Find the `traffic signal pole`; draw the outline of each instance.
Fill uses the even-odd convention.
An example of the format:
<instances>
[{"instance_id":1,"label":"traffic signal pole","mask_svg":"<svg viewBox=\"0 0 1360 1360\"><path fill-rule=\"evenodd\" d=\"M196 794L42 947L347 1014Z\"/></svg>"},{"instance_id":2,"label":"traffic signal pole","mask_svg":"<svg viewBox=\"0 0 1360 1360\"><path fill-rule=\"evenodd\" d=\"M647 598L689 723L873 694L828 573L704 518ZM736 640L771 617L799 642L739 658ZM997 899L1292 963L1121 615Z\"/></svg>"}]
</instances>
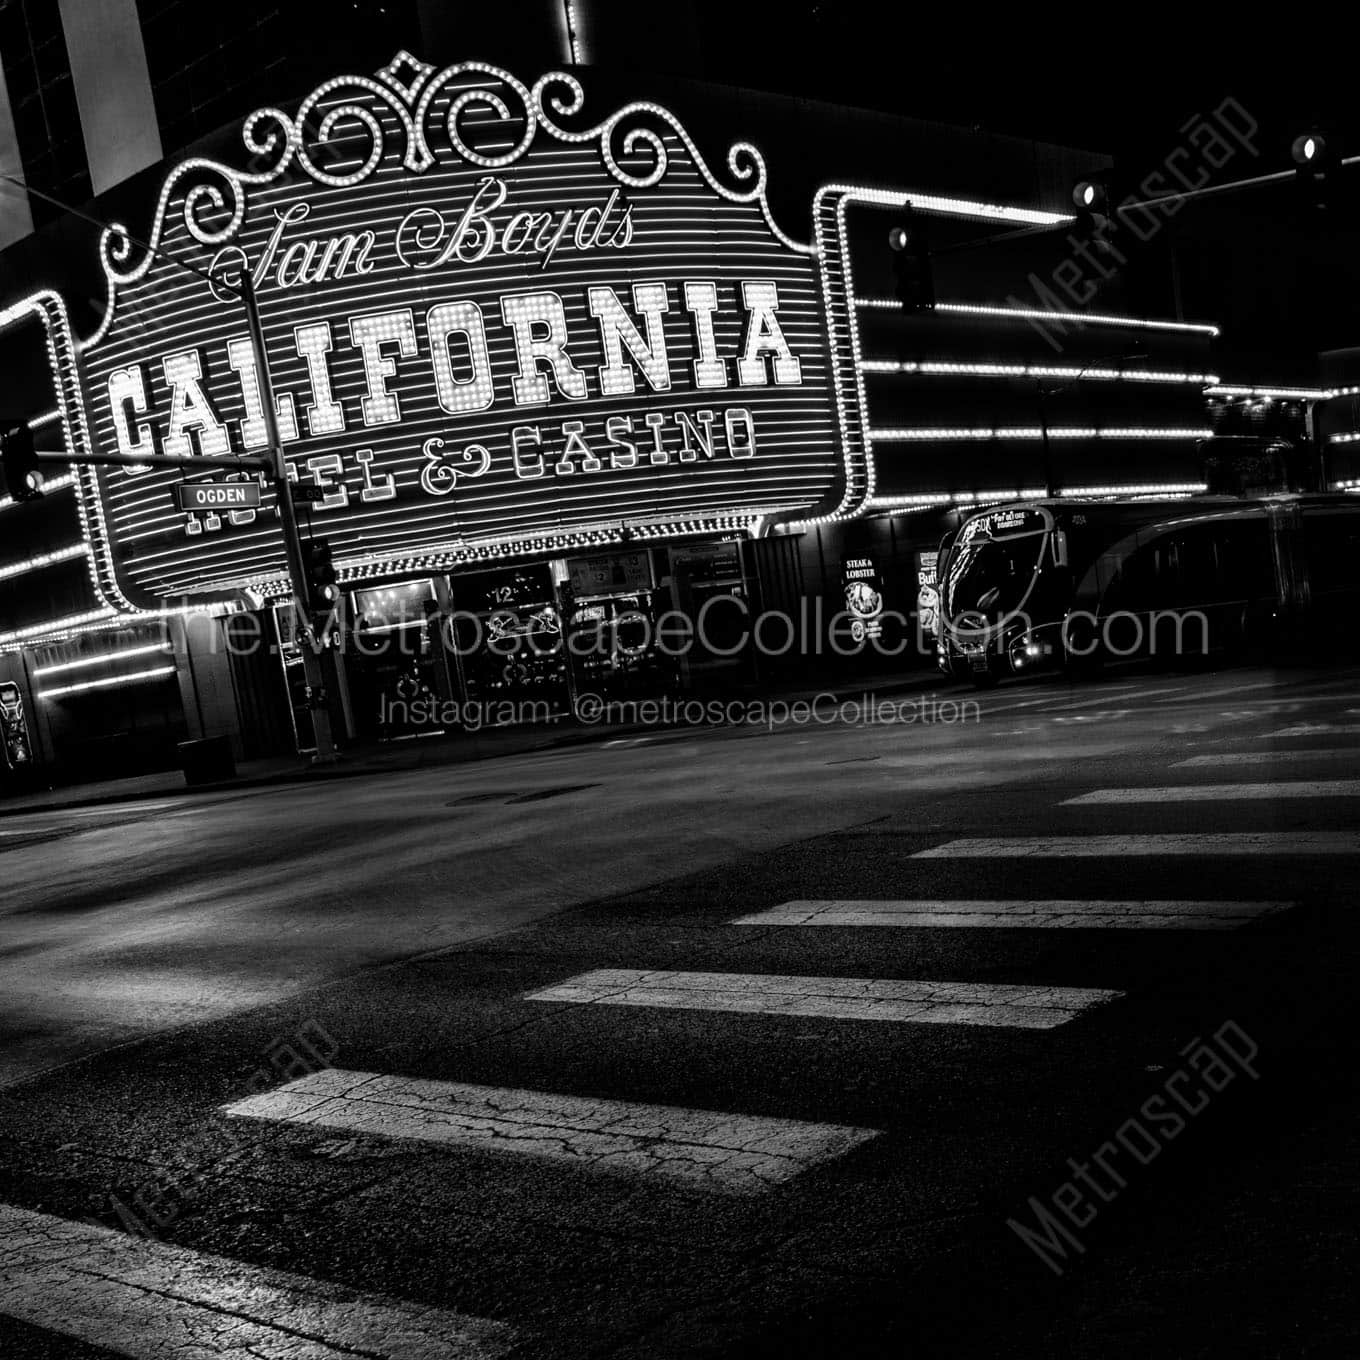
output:
<instances>
[{"instance_id":1,"label":"traffic signal pole","mask_svg":"<svg viewBox=\"0 0 1360 1360\"><path fill-rule=\"evenodd\" d=\"M213 289L221 288L240 297L246 312L251 343L262 392L269 450L266 457L214 458L195 457L180 459L160 454L137 457L101 454L74 459L66 455L39 454L39 461L75 465L123 466L128 468L179 467L189 471L212 467L262 471L274 484L294 607L304 634L303 662L317 744L316 762L332 763L337 757L328 712L321 703L324 686L316 629L287 463L282 451L271 373L253 280L247 268L241 268L239 284L231 283L156 247L119 228L125 238L148 254L204 279ZM110 224L12 175L0 171L0 180L36 197L106 232Z\"/></svg>"},{"instance_id":2,"label":"traffic signal pole","mask_svg":"<svg viewBox=\"0 0 1360 1360\"><path fill-rule=\"evenodd\" d=\"M324 677L313 610L308 590L306 566L289 475L278 426L276 401L254 281L244 267L240 274L240 295L246 312L255 364L260 384L268 444L268 456L289 573L294 614L301 626L304 673L317 749L315 758L318 763L329 763L337 759L328 710L324 701Z\"/></svg>"}]
</instances>

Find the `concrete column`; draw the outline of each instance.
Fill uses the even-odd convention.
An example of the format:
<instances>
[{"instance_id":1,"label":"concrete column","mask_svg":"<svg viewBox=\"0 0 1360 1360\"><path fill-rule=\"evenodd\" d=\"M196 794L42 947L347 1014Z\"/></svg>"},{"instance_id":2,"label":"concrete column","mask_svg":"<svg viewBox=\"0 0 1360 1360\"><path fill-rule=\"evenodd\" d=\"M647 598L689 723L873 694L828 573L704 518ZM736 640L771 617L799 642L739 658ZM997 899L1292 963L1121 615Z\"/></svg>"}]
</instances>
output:
<instances>
[{"instance_id":1,"label":"concrete column","mask_svg":"<svg viewBox=\"0 0 1360 1360\"><path fill-rule=\"evenodd\" d=\"M205 615L186 615L169 621L188 736L191 740L225 735L231 737L235 756L239 760L242 756L240 724L230 657L223 638L221 620Z\"/></svg>"},{"instance_id":2,"label":"concrete column","mask_svg":"<svg viewBox=\"0 0 1360 1360\"><path fill-rule=\"evenodd\" d=\"M0 181L0 250L33 232L33 219L28 195L16 186ZM14 123L13 112L2 66L0 66L0 172L24 181L25 172Z\"/></svg>"},{"instance_id":3,"label":"concrete column","mask_svg":"<svg viewBox=\"0 0 1360 1360\"><path fill-rule=\"evenodd\" d=\"M151 87L136 0L58 0L80 116L93 190L96 196L163 158L160 130Z\"/></svg>"}]
</instances>

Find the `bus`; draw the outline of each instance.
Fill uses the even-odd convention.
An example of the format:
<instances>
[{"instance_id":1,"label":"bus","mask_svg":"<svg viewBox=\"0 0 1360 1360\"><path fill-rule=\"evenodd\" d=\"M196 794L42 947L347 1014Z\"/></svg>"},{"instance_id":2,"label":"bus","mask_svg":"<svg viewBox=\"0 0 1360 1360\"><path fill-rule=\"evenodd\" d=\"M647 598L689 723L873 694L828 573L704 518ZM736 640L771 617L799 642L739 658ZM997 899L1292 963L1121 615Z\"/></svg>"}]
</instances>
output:
<instances>
[{"instance_id":1,"label":"bus","mask_svg":"<svg viewBox=\"0 0 1360 1360\"><path fill-rule=\"evenodd\" d=\"M1055 669L1081 673L1115 660L1158 659L1172 664L1283 648L1328 654L1355 649L1360 627L1360 498L1338 494L1279 494L1254 498L1202 496L1175 500L1046 499L999 505L972 515L941 544L938 566L937 658L943 672L986 687L1006 676Z\"/></svg>"}]
</instances>

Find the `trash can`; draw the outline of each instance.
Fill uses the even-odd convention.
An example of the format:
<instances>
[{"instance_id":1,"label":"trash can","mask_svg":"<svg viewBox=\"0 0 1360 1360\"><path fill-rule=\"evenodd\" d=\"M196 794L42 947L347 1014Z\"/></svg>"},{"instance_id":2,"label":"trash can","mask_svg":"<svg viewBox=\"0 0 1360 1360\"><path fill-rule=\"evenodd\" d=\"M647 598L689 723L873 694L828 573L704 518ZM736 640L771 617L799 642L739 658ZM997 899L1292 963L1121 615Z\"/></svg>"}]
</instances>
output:
<instances>
[{"instance_id":1,"label":"trash can","mask_svg":"<svg viewBox=\"0 0 1360 1360\"><path fill-rule=\"evenodd\" d=\"M186 784L191 786L222 782L235 778L236 771L231 739L226 736L217 736L179 743L178 750Z\"/></svg>"}]
</instances>

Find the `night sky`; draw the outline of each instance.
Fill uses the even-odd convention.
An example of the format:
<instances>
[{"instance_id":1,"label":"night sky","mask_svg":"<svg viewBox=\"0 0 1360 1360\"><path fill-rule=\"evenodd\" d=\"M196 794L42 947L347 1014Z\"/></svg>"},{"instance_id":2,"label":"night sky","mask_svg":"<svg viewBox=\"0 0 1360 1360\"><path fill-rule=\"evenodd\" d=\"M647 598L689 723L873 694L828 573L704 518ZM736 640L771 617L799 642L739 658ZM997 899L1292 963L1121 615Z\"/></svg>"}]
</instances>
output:
<instances>
[{"instance_id":1,"label":"night sky","mask_svg":"<svg viewBox=\"0 0 1360 1360\"><path fill-rule=\"evenodd\" d=\"M1262 124L1266 153L1287 159L1289 141L1306 125L1360 129L1353 50L1314 22L1312 38L1301 24L1291 30L1287 9L1272 13L1268 27L1239 21L1228 8L1196 17L1189 6L1026 6L991 12L977 6L892 6L877 0L794 0L776 5L698 0L705 67L710 78L1023 135L1113 152L1132 170L1153 166L1177 144L1181 124L1231 95Z\"/></svg>"}]
</instances>

